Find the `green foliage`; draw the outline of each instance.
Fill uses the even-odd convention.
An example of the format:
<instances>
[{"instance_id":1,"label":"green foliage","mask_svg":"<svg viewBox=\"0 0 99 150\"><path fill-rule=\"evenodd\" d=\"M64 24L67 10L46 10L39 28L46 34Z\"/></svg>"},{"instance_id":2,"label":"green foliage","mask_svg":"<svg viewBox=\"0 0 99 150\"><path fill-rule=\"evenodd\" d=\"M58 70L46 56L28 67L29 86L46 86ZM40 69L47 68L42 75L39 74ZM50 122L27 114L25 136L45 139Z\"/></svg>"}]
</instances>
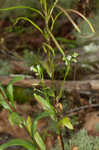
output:
<instances>
[{"instance_id":1,"label":"green foliage","mask_svg":"<svg viewBox=\"0 0 99 150\"><path fill-rule=\"evenodd\" d=\"M37 24L27 16L18 17L16 20L14 25L15 25L21 20L27 21L33 25L40 33L43 37L44 37L45 41L42 45L43 51L47 54L48 58L46 65L41 61L37 59L35 66L32 66L32 69L40 79L40 85L43 90L39 90L39 91L39 93L35 93L38 91L34 91L34 97L37 102L41 105L44 111L40 115L35 118L33 122L32 123L31 118L28 117L26 121L17 112L14 104L13 85L13 84L21 79L20 77L17 77L10 81L10 82L7 87L7 97L5 97L5 94L1 95L1 104L4 108L9 110L10 112L9 119L11 123L11 124L15 124L20 127L22 127L27 131L31 138L32 142L28 142L23 140L13 140L4 144L0 146L0 150L9 146L14 145L18 145L18 141L20 146L21 145L30 150L35 149L35 143L41 150L45 150L47 148L46 147L40 134L37 130L37 122L41 119L47 117L49 117L55 124L57 130L56 132L60 140L59 142L62 143L61 132L64 128L65 127L70 128L68 129L73 129L73 127L68 117L61 116L60 112L62 111L62 106L60 102L59 104L59 101L62 96L63 89L64 85L64 81L65 81L70 70L70 66L71 62L76 62L77 53L71 54L73 55L66 56L63 49L53 34L54 25L56 21L61 14L64 14L73 25L75 29L79 32L81 32L79 27L77 25L72 19L69 14L69 12L75 13L82 17L88 24L89 25L92 32L94 32L94 29L91 24L87 19L87 18L78 12L74 10L70 9L66 10L57 4L59 0L56 0L52 3L51 4L46 1L48 0L40 0L41 10L30 6L28 5L22 6L21 4L20 6L16 4L16 6L5 8L0 9L0 11L11 11L19 9L26 9L38 15L44 20L45 24L44 30ZM56 94L52 92L49 94L46 93L44 82L44 74L43 70L45 69L47 73L52 80L54 79L54 64L55 50L51 44L49 43L53 43L50 41L53 41L54 44L59 51L62 56L62 59L65 64L66 69L65 70L64 79L60 88L60 90L57 96L54 95ZM54 8L56 8L60 11L56 14L56 16L52 15L54 14ZM51 104L50 97L52 97L55 99L54 102L54 106Z\"/></svg>"},{"instance_id":2,"label":"green foliage","mask_svg":"<svg viewBox=\"0 0 99 150\"><path fill-rule=\"evenodd\" d=\"M11 7L16 5L17 6L22 5L34 7L34 6L39 8L39 1L37 0L38 1L33 0L29 0L29 2L26 0L0 0L0 8L6 8ZM11 11L7 12L2 12L4 13L0 14L0 18L11 17L12 17L12 13L14 15L15 13L15 16L23 16L21 15L27 16L27 15L31 16L31 12L28 10L25 9L21 10L23 11L19 10L15 9L17 10L13 10L10 12Z\"/></svg>"},{"instance_id":3,"label":"green foliage","mask_svg":"<svg viewBox=\"0 0 99 150\"><path fill-rule=\"evenodd\" d=\"M13 146L17 146L18 145L22 146L28 150L37 150L35 146L34 146L32 142L23 140L24 139L14 139L6 143L1 145L0 148L0 150L3 150L9 147Z\"/></svg>"},{"instance_id":4,"label":"green foliage","mask_svg":"<svg viewBox=\"0 0 99 150\"><path fill-rule=\"evenodd\" d=\"M20 77L13 78L10 82L7 87L7 92L8 94L6 95L5 91L1 85L0 88L0 103L3 107L9 111L9 120L11 124L12 125L16 124L18 126L22 128L23 127L25 127L25 130L26 128L28 132L28 127L27 127L28 125L24 118L17 113L16 110L14 103L13 87L13 83L17 82L21 79L23 78L19 76ZM28 149L29 150L34 150L36 149L34 144L31 142L26 141L21 139L14 139L16 140L12 140L0 146L0 150L2 150L10 146L17 145L23 146L24 147Z\"/></svg>"},{"instance_id":5,"label":"green foliage","mask_svg":"<svg viewBox=\"0 0 99 150\"><path fill-rule=\"evenodd\" d=\"M21 128L24 127L27 131L33 140L33 143L31 143L27 141L22 140L18 139L12 140L0 146L0 150L2 150L10 146L16 145L20 144L19 145L24 147L30 150L30 148L34 150L35 149L34 140L40 148L42 150L46 150L45 145L42 138L37 130L37 122L42 118L47 117L49 116L56 124L56 126L59 134L60 126L63 127L66 125L68 128L73 129L71 128L72 126L68 118L66 121L66 118L62 119L58 124L58 122L56 114L55 109L50 103L50 102L39 95L35 94L34 95L35 99L40 103L45 110L45 111L38 116L34 119L33 124L30 117L29 116L25 122L25 119L21 116L20 116L16 110L14 103L13 87L13 83L18 82L23 77L16 77L11 80L7 87L7 92L8 94L6 95L5 91L1 85L0 88L0 103L5 109L9 110L9 120L12 126L13 125L15 124ZM52 96L53 96L53 94L49 95ZM20 140L20 142L18 141Z\"/></svg>"},{"instance_id":6,"label":"green foliage","mask_svg":"<svg viewBox=\"0 0 99 150\"><path fill-rule=\"evenodd\" d=\"M74 32L74 34L77 38L76 42L79 43L80 46L81 44L84 45L84 43L89 42L93 42L97 40L98 40L99 34L98 28L99 26L99 1L98 0L94 0L91 2L94 8L92 8L90 15L88 18L88 21L89 19L92 23L94 27L96 32L94 33L91 32L88 25L84 19L83 21L80 17L78 20L78 23L80 28L82 32L82 34L80 34L74 31L73 34Z\"/></svg>"},{"instance_id":7,"label":"green foliage","mask_svg":"<svg viewBox=\"0 0 99 150\"><path fill-rule=\"evenodd\" d=\"M99 148L99 137L98 136L96 137L88 136L87 131L83 129L84 130L80 130L78 133L74 134L70 140L66 139L64 139L64 145L66 146L64 146L66 150L70 150L74 147L77 147L78 150L98 150ZM51 150L59 150L59 146L57 144L56 147Z\"/></svg>"},{"instance_id":8,"label":"green foliage","mask_svg":"<svg viewBox=\"0 0 99 150\"><path fill-rule=\"evenodd\" d=\"M40 148L41 150L45 150L46 148L42 138L36 128L37 128L37 124L38 120L40 120L42 118L50 116L51 113L50 112L46 112L46 111L42 113L38 116L37 116L33 122L32 127L32 135L36 142Z\"/></svg>"},{"instance_id":9,"label":"green foliage","mask_svg":"<svg viewBox=\"0 0 99 150\"><path fill-rule=\"evenodd\" d=\"M16 76L18 77L12 79L9 83L7 87L7 96L5 92L5 91L1 85L0 88L0 103L5 109L9 110L9 120L11 124L12 125L16 124L18 127L23 128L21 127L25 128L25 129L31 137L33 141L33 143L27 142L29 141L20 140L20 142L19 143L19 139L12 140L0 146L0 150L3 150L5 148L10 147L8 146L18 145L22 146L30 150L30 148L33 149L35 149L35 145L34 142L36 142L38 146L39 146L41 150L45 150L46 148L42 138L37 130L37 126L38 120L39 120L46 117L50 117L55 123L57 130L58 135L60 132L60 127L63 128L64 128L64 126L68 127L69 129L73 129L72 124L71 126L70 120L66 117L59 121L57 120L57 116L55 110L55 109L50 103L49 98L45 99L42 96L38 95L35 92L34 95L35 99L39 102L45 111L39 115L34 119L33 124L30 117L29 116L25 122L25 119L21 116L19 115L14 104L13 86L13 83L17 82L23 78L19 76L20 77ZM53 96L54 95L50 93L49 96Z\"/></svg>"},{"instance_id":10,"label":"green foliage","mask_svg":"<svg viewBox=\"0 0 99 150\"><path fill-rule=\"evenodd\" d=\"M8 104L7 105L7 101L6 103L2 94L0 94L0 103L3 107L4 108L10 111L11 111L11 110Z\"/></svg>"},{"instance_id":11,"label":"green foliage","mask_svg":"<svg viewBox=\"0 0 99 150\"><path fill-rule=\"evenodd\" d=\"M99 146L99 139L97 136L96 138L89 136L88 135L86 130L82 130L76 134L71 140L69 143L72 143L72 145L77 145L75 146L79 147L80 150L94 150L92 149L98 150Z\"/></svg>"},{"instance_id":12,"label":"green foliage","mask_svg":"<svg viewBox=\"0 0 99 150\"><path fill-rule=\"evenodd\" d=\"M62 126L62 128L66 126L67 128L72 129L73 129L73 127L71 123L70 122L69 118L67 117L65 117L58 122L58 126L61 128Z\"/></svg>"}]
</instances>

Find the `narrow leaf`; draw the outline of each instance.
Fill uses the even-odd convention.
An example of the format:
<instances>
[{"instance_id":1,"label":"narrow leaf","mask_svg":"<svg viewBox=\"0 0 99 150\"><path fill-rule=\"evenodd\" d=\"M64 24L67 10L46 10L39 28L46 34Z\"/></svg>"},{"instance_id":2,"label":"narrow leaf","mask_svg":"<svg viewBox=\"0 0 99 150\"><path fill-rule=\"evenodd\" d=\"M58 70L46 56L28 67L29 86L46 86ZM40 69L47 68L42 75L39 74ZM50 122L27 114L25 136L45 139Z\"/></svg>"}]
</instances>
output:
<instances>
[{"instance_id":1,"label":"narrow leaf","mask_svg":"<svg viewBox=\"0 0 99 150\"><path fill-rule=\"evenodd\" d=\"M10 83L7 87L8 97L10 101L12 106L14 107L14 102L13 89L13 85L11 84Z\"/></svg>"},{"instance_id":2,"label":"narrow leaf","mask_svg":"<svg viewBox=\"0 0 99 150\"><path fill-rule=\"evenodd\" d=\"M55 56L55 54L54 50L52 46L46 43L42 43L52 52L53 56Z\"/></svg>"},{"instance_id":3,"label":"narrow leaf","mask_svg":"<svg viewBox=\"0 0 99 150\"><path fill-rule=\"evenodd\" d=\"M10 111L11 113L11 109L4 99L2 95L0 93L0 103L3 107L4 108Z\"/></svg>"},{"instance_id":4,"label":"narrow leaf","mask_svg":"<svg viewBox=\"0 0 99 150\"><path fill-rule=\"evenodd\" d=\"M51 16L56 5L58 1L59 0L55 0L53 4L52 4L50 9L49 7L48 14L48 20L49 20Z\"/></svg>"},{"instance_id":5,"label":"narrow leaf","mask_svg":"<svg viewBox=\"0 0 99 150\"><path fill-rule=\"evenodd\" d=\"M54 25L59 16L63 13L61 12L60 12L54 17L56 18L52 19L52 24L50 30L51 28L51 33L54 27Z\"/></svg>"},{"instance_id":6,"label":"narrow leaf","mask_svg":"<svg viewBox=\"0 0 99 150\"><path fill-rule=\"evenodd\" d=\"M37 132L35 132L34 137L34 138L36 142L40 148L40 150L46 150L46 147L39 133Z\"/></svg>"},{"instance_id":7,"label":"narrow leaf","mask_svg":"<svg viewBox=\"0 0 99 150\"><path fill-rule=\"evenodd\" d=\"M81 32L78 26L73 20L66 10L60 6L59 5L55 6L60 9L66 16L68 19L72 24L76 30L80 33L81 33Z\"/></svg>"},{"instance_id":8,"label":"narrow leaf","mask_svg":"<svg viewBox=\"0 0 99 150\"><path fill-rule=\"evenodd\" d=\"M34 95L35 99L40 103L43 108L44 109L48 112L50 113L50 117L54 120L56 120L56 114L53 106L45 99L39 95L35 94Z\"/></svg>"},{"instance_id":9,"label":"narrow leaf","mask_svg":"<svg viewBox=\"0 0 99 150\"><path fill-rule=\"evenodd\" d=\"M4 8L0 8L0 11L7 11L17 9L30 9L32 11L37 13L43 17L44 17L42 13L41 14L41 10L40 12L39 10L32 7L26 6L12 6L14 7Z\"/></svg>"},{"instance_id":10,"label":"narrow leaf","mask_svg":"<svg viewBox=\"0 0 99 150\"><path fill-rule=\"evenodd\" d=\"M43 34L43 30L35 23L33 21L26 17L18 17L16 20L15 24L20 20L24 20L29 22L38 30Z\"/></svg>"},{"instance_id":11,"label":"narrow leaf","mask_svg":"<svg viewBox=\"0 0 99 150\"><path fill-rule=\"evenodd\" d=\"M92 32L95 33L95 30L90 21L81 13L76 10L72 9L68 9L66 10L60 6L58 5L55 6L58 8L68 17L68 16L67 12L71 12L75 13L84 19L88 24ZM71 22L78 31L79 32L80 31L78 26L74 23L72 22L70 18L68 18ZM76 25L76 26L75 27L75 25ZM79 29L77 29L77 28L78 28Z\"/></svg>"},{"instance_id":12,"label":"narrow leaf","mask_svg":"<svg viewBox=\"0 0 99 150\"><path fill-rule=\"evenodd\" d=\"M54 109L52 105L42 97L40 95L34 94L35 99L40 103L45 110L50 111Z\"/></svg>"},{"instance_id":13,"label":"narrow leaf","mask_svg":"<svg viewBox=\"0 0 99 150\"><path fill-rule=\"evenodd\" d=\"M26 141L22 139L14 139L12 140L7 142L1 145L0 146L0 150L4 150L9 147L14 146L18 146L16 145L21 146L22 146L28 150L36 150L35 146L30 142L28 141Z\"/></svg>"},{"instance_id":14,"label":"narrow leaf","mask_svg":"<svg viewBox=\"0 0 99 150\"><path fill-rule=\"evenodd\" d=\"M3 94L5 97L6 99L7 97L7 96L3 87L0 85L0 89Z\"/></svg>"},{"instance_id":15,"label":"narrow leaf","mask_svg":"<svg viewBox=\"0 0 99 150\"><path fill-rule=\"evenodd\" d=\"M31 136L31 132L32 122L30 117L29 115L26 121L26 125L27 129Z\"/></svg>"}]
</instances>

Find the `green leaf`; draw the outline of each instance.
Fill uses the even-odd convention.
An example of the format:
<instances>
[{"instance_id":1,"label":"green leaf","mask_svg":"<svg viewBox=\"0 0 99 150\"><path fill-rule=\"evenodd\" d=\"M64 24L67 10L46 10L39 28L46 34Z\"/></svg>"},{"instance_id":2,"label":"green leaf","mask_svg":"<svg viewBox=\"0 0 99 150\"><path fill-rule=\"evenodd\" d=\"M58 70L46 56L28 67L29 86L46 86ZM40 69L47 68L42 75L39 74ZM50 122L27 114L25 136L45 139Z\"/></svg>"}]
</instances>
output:
<instances>
[{"instance_id":1,"label":"green leaf","mask_svg":"<svg viewBox=\"0 0 99 150\"><path fill-rule=\"evenodd\" d=\"M35 99L40 103L43 108L44 109L48 112L50 113L50 117L54 120L56 120L56 114L54 108L49 102L39 95L35 94L34 95Z\"/></svg>"},{"instance_id":2,"label":"green leaf","mask_svg":"<svg viewBox=\"0 0 99 150\"><path fill-rule=\"evenodd\" d=\"M46 112L46 111L42 113L33 120L32 129L32 135L34 138L34 135L37 129L37 125L38 121L39 120L46 117L50 116L52 114L50 112Z\"/></svg>"},{"instance_id":3,"label":"green leaf","mask_svg":"<svg viewBox=\"0 0 99 150\"><path fill-rule=\"evenodd\" d=\"M44 42L43 45L46 46L52 53L54 57L55 55L55 54L54 50L52 46Z\"/></svg>"},{"instance_id":4,"label":"green leaf","mask_svg":"<svg viewBox=\"0 0 99 150\"><path fill-rule=\"evenodd\" d=\"M64 58L65 55L64 50L63 50L58 42L50 30L49 28L48 31L48 32L54 43Z\"/></svg>"},{"instance_id":5,"label":"green leaf","mask_svg":"<svg viewBox=\"0 0 99 150\"><path fill-rule=\"evenodd\" d=\"M72 57L76 58L78 55L78 53L74 52L72 56Z\"/></svg>"},{"instance_id":6,"label":"green leaf","mask_svg":"<svg viewBox=\"0 0 99 150\"><path fill-rule=\"evenodd\" d=\"M0 89L3 94L5 97L6 99L7 97L7 96L3 87L0 85Z\"/></svg>"},{"instance_id":7,"label":"green leaf","mask_svg":"<svg viewBox=\"0 0 99 150\"><path fill-rule=\"evenodd\" d=\"M83 17L83 21L84 19L89 26L92 32L95 33L95 30L93 26L89 20L81 13L73 9L69 9L65 10L65 9L58 5L55 6L60 9L67 17L72 24L78 32L81 32L78 26L78 25L75 24L75 23L67 12L71 12L76 14L80 16L82 19Z\"/></svg>"},{"instance_id":8,"label":"green leaf","mask_svg":"<svg viewBox=\"0 0 99 150\"><path fill-rule=\"evenodd\" d=\"M42 47L45 53L47 53L47 49L45 45L42 45Z\"/></svg>"},{"instance_id":9,"label":"green leaf","mask_svg":"<svg viewBox=\"0 0 99 150\"><path fill-rule=\"evenodd\" d=\"M58 0L55 0L53 4L51 6L48 11L48 21L52 15L53 11L55 7L58 2Z\"/></svg>"},{"instance_id":10,"label":"green leaf","mask_svg":"<svg viewBox=\"0 0 99 150\"><path fill-rule=\"evenodd\" d=\"M0 93L0 103L3 107L4 108L10 111L11 112L12 111L8 104L7 103L4 99L2 95Z\"/></svg>"},{"instance_id":11,"label":"green leaf","mask_svg":"<svg viewBox=\"0 0 99 150\"><path fill-rule=\"evenodd\" d=\"M13 78L10 82L9 84L13 84L25 78L23 77L25 76L23 76L17 75L19 76L13 77Z\"/></svg>"},{"instance_id":12,"label":"green leaf","mask_svg":"<svg viewBox=\"0 0 99 150\"><path fill-rule=\"evenodd\" d=\"M10 101L12 106L14 107L14 100L13 89L13 85L11 84L10 83L7 87L8 97Z\"/></svg>"},{"instance_id":13,"label":"green leaf","mask_svg":"<svg viewBox=\"0 0 99 150\"><path fill-rule=\"evenodd\" d=\"M55 92L53 88L50 88L50 90L49 88L47 92L48 96L55 97Z\"/></svg>"},{"instance_id":14,"label":"green leaf","mask_svg":"<svg viewBox=\"0 0 99 150\"><path fill-rule=\"evenodd\" d=\"M43 18L44 16L43 15L39 10L32 7L26 6L12 6L14 7L4 8L0 8L0 11L7 11L17 9L30 9L30 10L35 12L42 16Z\"/></svg>"},{"instance_id":15,"label":"green leaf","mask_svg":"<svg viewBox=\"0 0 99 150\"><path fill-rule=\"evenodd\" d=\"M16 20L15 24L20 20L24 20L29 22L39 31L43 34L43 30L35 23L30 19L26 17L18 17Z\"/></svg>"},{"instance_id":16,"label":"green leaf","mask_svg":"<svg viewBox=\"0 0 99 150\"><path fill-rule=\"evenodd\" d=\"M26 141L22 139L14 139L12 140L7 142L1 145L0 146L0 150L5 150L7 148L11 146L18 146L16 145L21 146L22 146L27 149L30 150L36 150L35 146L30 142L28 141Z\"/></svg>"},{"instance_id":17,"label":"green leaf","mask_svg":"<svg viewBox=\"0 0 99 150\"><path fill-rule=\"evenodd\" d=\"M53 62L50 61L50 65L49 62L45 61L47 62L43 61L41 63L43 67L46 71L50 78L51 78L54 71L54 66Z\"/></svg>"},{"instance_id":18,"label":"green leaf","mask_svg":"<svg viewBox=\"0 0 99 150\"><path fill-rule=\"evenodd\" d=\"M34 95L35 99L40 103L43 108L47 111L55 113L54 108L49 102L39 95L35 94Z\"/></svg>"},{"instance_id":19,"label":"green leaf","mask_svg":"<svg viewBox=\"0 0 99 150\"><path fill-rule=\"evenodd\" d=\"M23 79L25 77L21 76L17 76L13 78L10 82L7 87L8 97L10 101L12 106L15 107L14 104L14 100L13 89L13 85L15 82L19 82L18 81Z\"/></svg>"},{"instance_id":20,"label":"green leaf","mask_svg":"<svg viewBox=\"0 0 99 150\"><path fill-rule=\"evenodd\" d=\"M26 126L29 133L31 134L31 132L32 122L30 117L29 115L26 121Z\"/></svg>"},{"instance_id":21,"label":"green leaf","mask_svg":"<svg viewBox=\"0 0 99 150\"><path fill-rule=\"evenodd\" d=\"M81 32L77 24L76 24L68 13L67 10L66 10L60 6L58 5L55 6L59 9L60 9L60 11L64 13L68 19L72 24L76 30L80 33L81 33Z\"/></svg>"},{"instance_id":22,"label":"green leaf","mask_svg":"<svg viewBox=\"0 0 99 150\"><path fill-rule=\"evenodd\" d=\"M72 124L71 123L69 118L67 117L65 117L58 122L58 126L62 128L65 127L66 127L72 130L73 128Z\"/></svg>"},{"instance_id":23,"label":"green leaf","mask_svg":"<svg viewBox=\"0 0 99 150\"><path fill-rule=\"evenodd\" d=\"M14 112L13 112L9 114L9 120L12 126L13 125L15 124L21 128L24 127L21 125L25 123L25 122L24 118L18 115L18 113Z\"/></svg>"},{"instance_id":24,"label":"green leaf","mask_svg":"<svg viewBox=\"0 0 99 150\"><path fill-rule=\"evenodd\" d=\"M52 19L52 24L50 30L51 28L51 33L53 31L54 25L59 16L63 13L61 12L60 12L54 17L56 18Z\"/></svg>"},{"instance_id":25,"label":"green leaf","mask_svg":"<svg viewBox=\"0 0 99 150\"><path fill-rule=\"evenodd\" d=\"M46 150L46 147L39 133L37 132L35 132L34 137L34 138L36 142L40 148L42 150Z\"/></svg>"}]
</instances>

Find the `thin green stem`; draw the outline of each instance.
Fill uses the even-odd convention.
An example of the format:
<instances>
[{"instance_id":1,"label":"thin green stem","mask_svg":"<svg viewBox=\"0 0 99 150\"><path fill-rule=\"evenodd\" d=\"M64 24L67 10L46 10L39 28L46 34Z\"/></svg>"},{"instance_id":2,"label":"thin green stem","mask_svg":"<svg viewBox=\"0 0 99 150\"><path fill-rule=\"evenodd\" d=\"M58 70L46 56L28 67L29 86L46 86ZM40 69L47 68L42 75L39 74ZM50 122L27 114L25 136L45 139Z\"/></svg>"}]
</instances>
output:
<instances>
[{"instance_id":1,"label":"thin green stem","mask_svg":"<svg viewBox=\"0 0 99 150\"><path fill-rule=\"evenodd\" d=\"M48 31L49 34L56 46L59 50L63 57L65 56L63 49L61 47L57 41L54 36L51 32L49 28Z\"/></svg>"},{"instance_id":2,"label":"thin green stem","mask_svg":"<svg viewBox=\"0 0 99 150\"><path fill-rule=\"evenodd\" d=\"M62 96L63 91L64 87L64 84L67 77L69 73L70 69L70 65L67 65L66 72L65 73L64 80L62 82L59 94L56 98L57 103Z\"/></svg>"}]
</instances>

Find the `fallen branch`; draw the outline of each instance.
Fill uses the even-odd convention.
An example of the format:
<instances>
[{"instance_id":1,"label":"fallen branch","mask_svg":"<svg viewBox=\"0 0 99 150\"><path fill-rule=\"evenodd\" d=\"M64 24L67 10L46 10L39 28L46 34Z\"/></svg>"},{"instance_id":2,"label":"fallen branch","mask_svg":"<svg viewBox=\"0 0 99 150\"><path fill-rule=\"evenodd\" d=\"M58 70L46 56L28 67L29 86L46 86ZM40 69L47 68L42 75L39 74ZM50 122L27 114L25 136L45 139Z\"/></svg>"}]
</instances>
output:
<instances>
[{"instance_id":1,"label":"fallen branch","mask_svg":"<svg viewBox=\"0 0 99 150\"><path fill-rule=\"evenodd\" d=\"M75 90L81 93L87 93L91 94L90 93L99 91L99 80L85 80L83 81L65 81L64 86L64 91L71 92L73 90ZM40 80L38 79L34 79L30 76L25 76L23 77L25 78L20 81L14 84L16 86L24 87L27 88L27 87L32 88L39 86L40 86ZM49 80L45 80L43 81L46 86L51 87L56 87L54 88L59 89L61 87L62 81L60 80L53 80L55 81ZM14 76L0 76L0 81L2 85L7 85L9 82L13 77Z\"/></svg>"},{"instance_id":2,"label":"fallen branch","mask_svg":"<svg viewBox=\"0 0 99 150\"><path fill-rule=\"evenodd\" d=\"M70 115L72 115L70 114L76 112L90 108L94 108L99 107L99 104L89 104L91 105L86 105L72 109L71 110L66 112L65 114L69 116Z\"/></svg>"}]
</instances>

